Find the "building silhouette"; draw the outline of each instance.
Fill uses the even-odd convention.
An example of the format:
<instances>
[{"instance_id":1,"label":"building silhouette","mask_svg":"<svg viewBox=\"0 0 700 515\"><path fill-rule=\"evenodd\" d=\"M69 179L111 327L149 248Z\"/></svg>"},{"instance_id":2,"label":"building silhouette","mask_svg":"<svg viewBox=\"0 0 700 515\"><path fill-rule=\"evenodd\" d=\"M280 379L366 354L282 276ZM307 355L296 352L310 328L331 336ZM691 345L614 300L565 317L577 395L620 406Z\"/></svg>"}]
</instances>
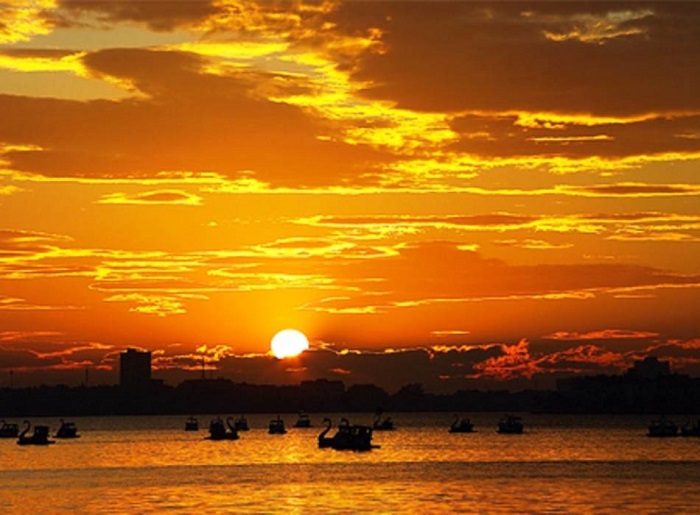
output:
<instances>
[{"instance_id":1,"label":"building silhouette","mask_svg":"<svg viewBox=\"0 0 700 515\"><path fill-rule=\"evenodd\" d=\"M578 376L557 380L557 391L561 398L563 409L572 412L607 413L695 413L700 402L700 378L694 378L684 374L672 373L669 361L660 361L657 357L650 356L633 364L623 375Z\"/></svg>"},{"instance_id":2,"label":"building silhouette","mask_svg":"<svg viewBox=\"0 0 700 515\"><path fill-rule=\"evenodd\" d=\"M656 357L650 356L642 360L635 363L632 368L628 369L627 374L641 378L650 379L657 379L662 376L668 376L671 374L670 363L666 361L661 361Z\"/></svg>"},{"instance_id":3,"label":"building silhouette","mask_svg":"<svg viewBox=\"0 0 700 515\"><path fill-rule=\"evenodd\" d=\"M148 387L151 382L151 352L145 351L139 351L130 347L127 351L120 354L120 387L127 389L142 389Z\"/></svg>"}]
</instances>

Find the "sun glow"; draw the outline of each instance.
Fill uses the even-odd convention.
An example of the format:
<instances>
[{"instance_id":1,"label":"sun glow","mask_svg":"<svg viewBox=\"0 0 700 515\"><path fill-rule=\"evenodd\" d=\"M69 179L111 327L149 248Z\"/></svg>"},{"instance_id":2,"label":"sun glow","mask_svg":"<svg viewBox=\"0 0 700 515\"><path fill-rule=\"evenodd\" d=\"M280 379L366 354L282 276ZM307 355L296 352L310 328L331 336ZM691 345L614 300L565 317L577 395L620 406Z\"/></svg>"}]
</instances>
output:
<instances>
[{"instance_id":1,"label":"sun glow","mask_svg":"<svg viewBox=\"0 0 700 515\"><path fill-rule=\"evenodd\" d=\"M280 359L297 356L309 348L309 343L307 338L304 334L297 330L291 329L286 329L275 334L271 341L271 352L276 358Z\"/></svg>"}]
</instances>

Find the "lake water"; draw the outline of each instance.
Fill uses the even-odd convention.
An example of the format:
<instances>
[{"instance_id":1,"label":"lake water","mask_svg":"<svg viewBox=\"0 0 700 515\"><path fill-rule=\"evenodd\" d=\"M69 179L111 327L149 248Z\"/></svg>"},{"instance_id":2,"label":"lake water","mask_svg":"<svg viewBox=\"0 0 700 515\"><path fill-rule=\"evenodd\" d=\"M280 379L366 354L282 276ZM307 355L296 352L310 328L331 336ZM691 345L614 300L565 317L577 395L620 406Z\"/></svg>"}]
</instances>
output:
<instances>
[{"instance_id":1,"label":"lake water","mask_svg":"<svg viewBox=\"0 0 700 515\"><path fill-rule=\"evenodd\" d=\"M471 414L477 433L448 434L451 414L392 414L397 430L374 433L374 442L382 447L362 453L317 448L318 428L292 429L285 435L269 435L266 428L271 415L248 415L251 431L241 433L239 441L205 441L210 415L199 416L200 432L184 432L185 416L74 418L82 437L76 440L61 440L49 447L17 446L14 440L0 440L0 510L11 513L195 513L442 513L461 512L616 513L622 511L649 513L694 512L700 504L700 438L657 439L645 437L649 417L574 416L522 414L527 429L524 435L499 435L494 430L500 414ZM373 415L351 414L351 423L370 424ZM53 434L59 420L34 418L32 423L50 425ZM323 414L310 414L314 426L320 426ZM290 427L297 416L282 416ZM342 415L331 415L336 423Z\"/></svg>"}]
</instances>

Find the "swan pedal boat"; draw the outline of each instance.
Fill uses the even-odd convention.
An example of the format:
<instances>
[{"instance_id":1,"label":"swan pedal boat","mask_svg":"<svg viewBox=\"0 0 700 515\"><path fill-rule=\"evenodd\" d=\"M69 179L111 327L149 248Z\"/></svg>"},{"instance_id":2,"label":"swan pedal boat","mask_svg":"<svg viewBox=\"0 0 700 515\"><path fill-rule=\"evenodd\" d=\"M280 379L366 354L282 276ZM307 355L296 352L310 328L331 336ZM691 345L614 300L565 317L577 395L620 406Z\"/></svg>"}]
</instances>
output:
<instances>
[{"instance_id":1,"label":"swan pedal boat","mask_svg":"<svg viewBox=\"0 0 700 515\"><path fill-rule=\"evenodd\" d=\"M652 420L648 427L648 431L647 436L652 437L674 437L678 436L679 432L677 425L673 421L662 416L658 419Z\"/></svg>"},{"instance_id":2,"label":"swan pedal boat","mask_svg":"<svg viewBox=\"0 0 700 515\"><path fill-rule=\"evenodd\" d=\"M455 415L455 419L451 425L449 429L449 433L470 433L475 432L474 427L470 420L471 419L462 419L457 415Z\"/></svg>"},{"instance_id":3,"label":"swan pedal boat","mask_svg":"<svg viewBox=\"0 0 700 515\"><path fill-rule=\"evenodd\" d=\"M26 436L32 425L27 421L24 422L25 427L17 441L17 445L47 445L56 444L55 440L48 440L49 431L49 427L42 425L35 426L33 435L29 436Z\"/></svg>"},{"instance_id":4,"label":"swan pedal boat","mask_svg":"<svg viewBox=\"0 0 700 515\"><path fill-rule=\"evenodd\" d=\"M312 426L310 419L308 415L302 412L299 416L298 420L295 422L294 427L297 428L311 428Z\"/></svg>"},{"instance_id":5,"label":"swan pedal boat","mask_svg":"<svg viewBox=\"0 0 700 515\"><path fill-rule=\"evenodd\" d=\"M497 432L501 434L523 434L524 426L521 418L517 416L513 415L506 415L498 422Z\"/></svg>"},{"instance_id":6,"label":"swan pedal boat","mask_svg":"<svg viewBox=\"0 0 700 515\"><path fill-rule=\"evenodd\" d=\"M377 431L386 431L395 429L394 423L390 417L388 417L383 420L381 420L382 411L378 411L376 414L376 418L373 423L373 429Z\"/></svg>"},{"instance_id":7,"label":"swan pedal boat","mask_svg":"<svg viewBox=\"0 0 700 515\"><path fill-rule=\"evenodd\" d=\"M234 425L237 431L249 431L250 429L248 422L245 416L241 415L235 422Z\"/></svg>"},{"instance_id":8,"label":"swan pedal boat","mask_svg":"<svg viewBox=\"0 0 700 515\"><path fill-rule=\"evenodd\" d=\"M681 436L688 437L700 437L700 419L695 422L695 423L691 424L690 422L686 423L681 429Z\"/></svg>"},{"instance_id":9,"label":"swan pedal boat","mask_svg":"<svg viewBox=\"0 0 700 515\"><path fill-rule=\"evenodd\" d=\"M284 422L279 416L275 419L272 419L269 424L268 431L269 434L286 434L287 431L284 424Z\"/></svg>"},{"instance_id":10,"label":"swan pedal boat","mask_svg":"<svg viewBox=\"0 0 700 515\"><path fill-rule=\"evenodd\" d=\"M209 432L210 434L206 439L217 441L226 440L236 440L240 438L230 416L226 420L226 426L221 418L217 417L217 419L212 420L209 427Z\"/></svg>"},{"instance_id":11,"label":"swan pedal boat","mask_svg":"<svg viewBox=\"0 0 700 515\"><path fill-rule=\"evenodd\" d=\"M8 423L4 420L2 420L2 424L0 427L0 438L17 438L19 433L19 428L18 424Z\"/></svg>"},{"instance_id":12,"label":"swan pedal boat","mask_svg":"<svg viewBox=\"0 0 700 515\"><path fill-rule=\"evenodd\" d=\"M198 419L197 418L192 416L193 417L188 417L188 418L185 423L184 430L187 431L198 431L199 429Z\"/></svg>"},{"instance_id":13,"label":"swan pedal boat","mask_svg":"<svg viewBox=\"0 0 700 515\"><path fill-rule=\"evenodd\" d=\"M57 438L67 439L71 439L80 438L80 436L77 432L77 426L72 422L66 422L62 419L60 419L61 424L59 428L54 436Z\"/></svg>"},{"instance_id":14,"label":"swan pedal boat","mask_svg":"<svg viewBox=\"0 0 700 515\"><path fill-rule=\"evenodd\" d=\"M335 450L342 450L365 451L381 447L371 443L373 428L369 426L359 425L350 425L346 418L342 420L335 435L327 438L326 434L331 430L331 420L326 418L324 421L327 425L325 429L318 435L318 444L319 448L331 448Z\"/></svg>"}]
</instances>

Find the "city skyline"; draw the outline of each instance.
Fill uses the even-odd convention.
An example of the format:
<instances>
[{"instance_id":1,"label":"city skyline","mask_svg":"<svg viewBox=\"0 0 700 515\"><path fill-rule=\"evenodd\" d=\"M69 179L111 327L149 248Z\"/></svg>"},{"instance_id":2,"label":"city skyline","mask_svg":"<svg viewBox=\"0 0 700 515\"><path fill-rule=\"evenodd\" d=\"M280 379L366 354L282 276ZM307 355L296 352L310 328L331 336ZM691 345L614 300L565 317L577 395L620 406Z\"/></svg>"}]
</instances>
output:
<instances>
[{"instance_id":1,"label":"city skyline","mask_svg":"<svg viewBox=\"0 0 700 515\"><path fill-rule=\"evenodd\" d=\"M610 413L644 413L687 414L693 412L700 397L700 379L672 372L668 362L651 357L638 361L621 375L579 375L559 380L550 388L509 390L502 387L489 391L471 388L452 391L438 391L417 383L397 384L392 388L370 383L346 384L341 380L313 379L287 385L254 383L223 378L188 378L177 384L165 384L161 378L151 378L150 353L130 349L120 354L120 379L117 385L91 385L87 382L76 387L43 385L39 388L3 388L2 409L7 416L41 415L46 416L68 413L85 416L94 415L217 413L271 413L374 412L378 422L383 411L411 412L452 412L527 411L537 413L597 414Z\"/></svg>"},{"instance_id":2,"label":"city skyline","mask_svg":"<svg viewBox=\"0 0 700 515\"><path fill-rule=\"evenodd\" d=\"M41 0L3 5L0 11L0 344L0 385L17 384L80 384L88 369L94 382L118 381L118 355L129 347L152 352L154 376L173 381L207 372L234 381L287 384L324 377L352 384L424 384L436 391L552 384L560 377L622 372L649 355L669 362L673 371L700 377L700 202L700 68L700 4L687 2L257 2L226 0L171 2ZM278 360L269 353L272 336L289 327L306 334L311 348L295 358Z\"/></svg>"}]
</instances>

